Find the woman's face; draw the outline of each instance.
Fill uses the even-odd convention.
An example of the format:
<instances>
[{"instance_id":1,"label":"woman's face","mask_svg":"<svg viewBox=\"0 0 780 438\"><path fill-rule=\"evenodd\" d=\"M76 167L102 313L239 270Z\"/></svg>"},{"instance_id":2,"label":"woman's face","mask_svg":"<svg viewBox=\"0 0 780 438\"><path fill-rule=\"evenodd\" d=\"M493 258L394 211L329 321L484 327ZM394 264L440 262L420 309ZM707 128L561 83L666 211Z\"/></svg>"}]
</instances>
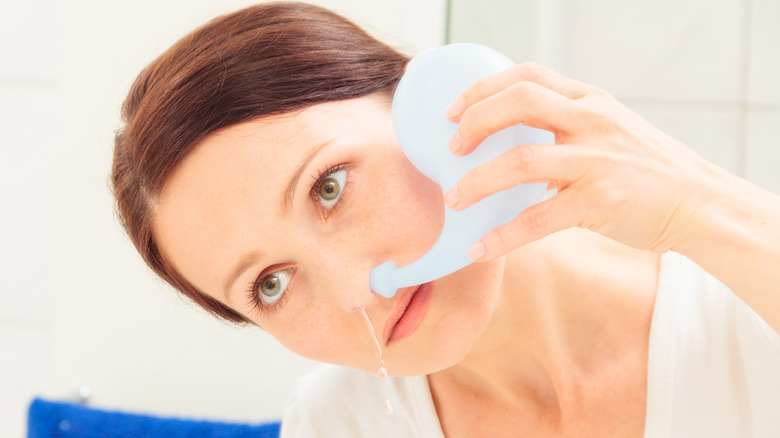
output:
<instances>
[{"instance_id":1,"label":"woman's face","mask_svg":"<svg viewBox=\"0 0 780 438\"><path fill-rule=\"evenodd\" d=\"M372 322L389 372L394 375L427 374L448 367L464 357L487 324L498 296L504 261L476 264L419 288L401 289L391 300L369 291L369 271L387 260L402 266L416 260L434 244L442 228L444 213L441 189L408 162L394 138L388 99L377 95L345 101L321 104L291 115L269 117L236 125L210 135L182 162L161 193L154 218L155 233L163 253L194 286L258 324L294 352L312 359L375 371L378 365L368 330L356 308L363 306Z\"/></svg>"}]
</instances>

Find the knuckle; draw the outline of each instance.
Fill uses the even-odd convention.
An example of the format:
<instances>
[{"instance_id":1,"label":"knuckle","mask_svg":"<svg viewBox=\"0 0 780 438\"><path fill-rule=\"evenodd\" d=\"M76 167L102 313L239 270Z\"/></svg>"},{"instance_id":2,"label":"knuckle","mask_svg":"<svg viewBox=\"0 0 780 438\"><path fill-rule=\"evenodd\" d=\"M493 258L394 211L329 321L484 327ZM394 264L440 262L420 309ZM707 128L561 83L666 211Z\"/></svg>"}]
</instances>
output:
<instances>
[{"instance_id":1,"label":"knuckle","mask_svg":"<svg viewBox=\"0 0 780 438\"><path fill-rule=\"evenodd\" d=\"M476 103L476 105L467 109L463 114L459 123L459 130L463 140L472 139L479 136L482 130L484 130L484 118L480 109L480 105Z\"/></svg>"},{"instance_id":2,"label":"knuckle","mask_svg":"<svg viewBox=\"0 0 780 438\"><path fill-rule=\"evenodd\" d=\"M461 116L458 129L460 133L461 137L468 137L474 130L475 120L476 116L473 108L467 108Z\"/></svg>"},{"instance_id":3,"label":"knuckle","mask_svg":"<svg viewBox=\"0 0 780 438\"><path fill-rule=\"evenodd\" d=\"M529 61L531 62L525 62L514 66L512 71L516 80L520 81L523 80L537 80L544 77L548 74L548 70L543 66L537 62Z\"/></svg>"},{"instance_id":4,"label":"knuckle","mask_svg":"<svg viewBox=\"0 0 780 438\"><path fill-rule=\"evenodd\" d=\"M589 85L587 94L590 95L603 99L612 99L612 95L604 89L593 85Z\"/></svg>"},{"instance_id":5,"label":"knuckle","mask_svg":"<svg viewBox=\"0 0 780 438\"><path fill-rule=\"evenodd\" d=\"M541 87L533 82L525 81L514 84L511 88L511 93L514 99L523 102L526 106L532 107L541 100Z\"/></svg>"},{"instance_id":6,"label":"knuckle","mask_svg":"<svg viewBox=\"0 0 780 438\"><path fill-rule=\"evenodd\" d=\"M494 79L489 76L478 80L473 83L461 94L465 101L468 109L472 105L477 103L491 94L492 86Z\"/></svg>"},{"instance_id":7,"label":"knuckle","mask_svg":"<svg viewBox=\"0 0 780 438\"><path fill-rule=\"evenodd\" d=\"M523 228L533 235L538 235L545 234L546 230L548 230L552 222L552 218L546 209L536 208L533 205L524 211L521 216L521 224Z\"/></svg>"},{"instance_id":8,"label":"knuckle","mask_svg":"<svg viewBox=\"0 0 780 438\"><path fill-rule=\"evenodd\" d=\"M608 111L603 105L596 103L590 103L582 106L580 109L580 114L587 124L592 128L598 127L599 132L608 132L614 123Z\"/></svg>"},{"instance_id":9,"label":"knuckle","mask_svg":"<svg viewBox=\"0 0 780 438\"><path fill-rule=\"evenodd\" d=\"M625 199L623 191L613 185L609 185L606 183L596 184L593 196L597 210L614 209L624 203Z\"/></svg>"},{"instance_id":10,"label":"knuckle","mask_svg":"<svg viewBox=\"0 0 780 438\"><path fill-rule=\"evenodd\" d=\"M531 78L537 78L545 76L547 73L547 69L537 62L530 61L532 62L526 62L520 65L522 69L526 72L527 76Z\"/></svg>"},{"instance_id":11,"label":"knuckle","mask_svg":"<svg viewBox=\"0 0 780 438\"><path fill-rule=\"evenodd\" d=\"M520 146L515 148L512 152L514 156L513 162L516 164L516 170L521 171L534 167L540 162L539 152L534 147L524 147Z\"/></svg>"},{"instance_id":12,"label":"knuckle","mask_svg":"<svg viewBox=\"0 0 780 438\"><path fill-rule=\"evenodd\" d=\"M491 246L500 250L503 250L509 246L511 242L511 238L509 228L511 227L511 223L497 228L491 233L493 242L491 242Z\"/></svg>"}]
</instances>

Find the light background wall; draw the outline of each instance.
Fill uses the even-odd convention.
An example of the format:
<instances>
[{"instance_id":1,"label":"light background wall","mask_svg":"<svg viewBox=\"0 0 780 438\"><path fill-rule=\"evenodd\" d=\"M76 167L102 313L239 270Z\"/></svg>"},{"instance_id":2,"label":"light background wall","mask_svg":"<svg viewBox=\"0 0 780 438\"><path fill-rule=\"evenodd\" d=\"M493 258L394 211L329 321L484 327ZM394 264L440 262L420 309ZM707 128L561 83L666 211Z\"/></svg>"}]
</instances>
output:
<instances>
[{"instance_id":1,"label":"light background wall","mask_svg":"<svg viewBox=\"0 0 780 438\"><path fill-rule=\"evenodd\" d=\"M22 437L25 404L31 394L51 385L49 369L52 364L52 300L55 281L53 273L54 261L53 241L56 220L54 216L56 173L54 156L57 144L57 109L59 82L57 60L58 4L51 0L34 0L27 2L0 0L0 201L0 312L0 436L15 438Z\"/></svg>"},{"instance_id":2,"label":"light background wall","mask_svg":"<svg viewBox=\"0 0 780 438\"><path fill-rule=\"evenodd\" d=\"M278 419L292 381L314 364L287 352L261 330L228 327L190 305L150 274L113 218L112 203L106 184L120 105L136 73L180 37L215 16L254 3L246 0L143 0L128 2L94 0L0 0L0 194L3 200L0 217L0 437L22 437L25 432L25 409L35 393L52 398L72 398L80 387L91 388L91 405L157 414L243 421ZM314 2L343 13L382 39L409 52L443 43L444 1L398 1L322 0Z\"/></svg>"},{"instance_id":3,"label":"light background wall","mask_svg":"<svg viewBox=\"0 0 780 438\"><path fill-rule=\"evenodd\" d=\"M528 1L498 0L452 0L450 34L452 41L478 41L501 49L516 61L534 60L542 62L568 76L602 87L651 122L720 166L776 193L780 193L780 78L780 4L775 0L547 0ZM526 41L527 28L531 28L532 37Z\"/></svg>"},{"instance_id":4,"label":"light background wall","mask_svg":"<svg viewBox=\"0 0 780 438\"><path fill-rule=\"evenodd\" d=\"M160 414L247 421L278 418L292 380L314 364L286 352L260 330L234 329L218 323L179 298L150 274L114 221L106 181L119 106L136 72L183 34L216 15L253 3L235 0L143 0L128 2L88 0L0 0L0 235L0 437L23 437L25 407L34 393L54 398L72 397L80 386L90 386L92 405ZM474 0L392 1L320 0L323 4L349 16L388 42L414 50L443 43L445 32L452 41L477 41L496 47L517 61L539 60L567 75L603 87L645 117L714 162L780 194L780 81L780 4L774 0Z\"/></svg>"}]
</instances>

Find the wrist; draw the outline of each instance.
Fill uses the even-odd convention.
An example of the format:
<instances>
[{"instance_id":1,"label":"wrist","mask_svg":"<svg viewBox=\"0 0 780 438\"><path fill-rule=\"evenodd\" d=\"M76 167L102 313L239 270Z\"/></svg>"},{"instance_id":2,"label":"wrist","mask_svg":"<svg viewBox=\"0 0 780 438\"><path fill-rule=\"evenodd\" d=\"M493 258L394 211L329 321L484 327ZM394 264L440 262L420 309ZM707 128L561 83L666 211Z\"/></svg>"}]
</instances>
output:
<instances>
[{"instance_id":1,"label":"wrist","mask_svg":"<svg viewBox=\"0 0 780 438\"><path fill-rule=\"evenodd\" d=\"M710 163L705 162L695 182L690 196L693 206L690 210L690 217L672 249L694 260L706 260L725 251L738 251L740 247L760 245L763 240L767 217L772 217L772 213L764 210L776 208L776 196Z\"/></svg>"}]
</instances>

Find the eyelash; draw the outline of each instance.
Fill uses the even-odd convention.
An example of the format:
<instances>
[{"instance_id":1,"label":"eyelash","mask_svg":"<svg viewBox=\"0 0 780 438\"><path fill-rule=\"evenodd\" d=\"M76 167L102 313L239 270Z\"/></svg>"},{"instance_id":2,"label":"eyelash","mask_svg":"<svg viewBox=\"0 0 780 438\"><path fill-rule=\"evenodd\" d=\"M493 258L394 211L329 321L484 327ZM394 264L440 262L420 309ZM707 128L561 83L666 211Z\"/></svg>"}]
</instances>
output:
<instances>
[{"instance_id":1,"label":"eyelash","mask_svg":"<svg viewBox=\"0 0 780 438\"><path fill-rule=\"evenodd\" d=\"M279 269L275 267L263 271L250 285L248 290L249 300L252 306L249 313L271 314L283 307L290 295L290 284L278 300L272 304L264 304L259 297L261 282L268 275L287 268ZM343 163L327 167L324 170L318 171L309 193L311 199L315 202L319 202L319 192L327 176L348 168L350 163ZM342 187L338 200L335 205L326 211L322 211L323 218L326 218L335 212L336 208L340 205L345 189L348 185L349 177L347 173L347 179ZM290 274L292 278L295 273L294 269Z\"/></svg>"},{"instance_id":2,"label":"eyelash","mask_svg":"<svg viewBox=\"0 0 780 438\"><path fill-rule=\"evenodd\" d=\"M260 292L260 287L263 279L268 275L289 268L280 268L272 267L271 269L267 269L258 276L250 285L248 290L249 300L252 305L249 313L262 313L260 314L272 313L280 309L286 302L289 298L289 290L285 289L280 298L272 304L268 304L262 303L258 295ZM295 273L294 268L290 274L291 278Z\"/></svg>"},{"instance_id":3,"label":"eyelash","mask_svg":"<svg viewBox=\"0 0 780 438\"><path fill-rule=\"evenodd\" d=\"M337 172L347 169L351 165L348 163L343 163L331 166L330 166L318 172L315 178L309 193L311 199L315 202L319 202L319 192L328 176ZM323 218L326 218L333 214L341 203L345 189L349 184L349 173L347 173L347 179L345 180L344 187L340 187L341 193L340 191L339 199L334 206L322 212Z\"/></svg>"}]
</instances>

